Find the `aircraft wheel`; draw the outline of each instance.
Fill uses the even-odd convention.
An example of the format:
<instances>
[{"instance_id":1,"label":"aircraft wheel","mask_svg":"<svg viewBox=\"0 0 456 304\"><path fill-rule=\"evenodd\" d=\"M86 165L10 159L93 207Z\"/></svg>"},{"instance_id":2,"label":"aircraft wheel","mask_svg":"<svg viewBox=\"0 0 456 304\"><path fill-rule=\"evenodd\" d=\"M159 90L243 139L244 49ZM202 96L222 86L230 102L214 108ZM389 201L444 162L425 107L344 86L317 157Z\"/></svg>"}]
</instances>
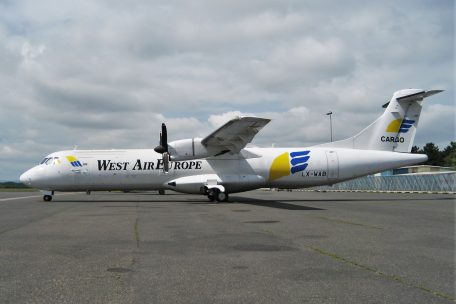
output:
<instances>
[{"instance_id":1,"label":"aircraft wheel","mask_svg":"<svg viewBox=\"0 0 456 304\"><path fill-rule=\"evenodd\" d=\"M217 189L210 189L208 192L207 196L208 196L209 201L213 202L214 201L215 201L217 197L218 191Z\"/></svg>"},{"instance_id":2,"label":"aircraft wheel","mask_svg":"<svg viewBox=\"0 0 456 304\"><path fill-rule=\"evenodd\" d=\"M228 200L228 193L224 192L220 192L220 191L216 194L216 198L218 202L224 202Z\"/></svg>"},{"instance_id":3,"label":"aircraft wheel","mask_svg":"<svg viewBox=\"0 0 456 304\"><path fill-rule=\"evenodd\" d=\"M48 201L47 202L52 200L52 196L50 195L44 195L43 198L44 201Z\"/></svg>"},{"instance_id":4,"label":"aircraft wheel","mask_svg":"<svg viewBox=\"0 0 456 304\"><path fill-rule=\"evenodd\" d=\"M158 191L159 195L165 195L165 190L162 189Z\"/></svg>"}]
</instances>

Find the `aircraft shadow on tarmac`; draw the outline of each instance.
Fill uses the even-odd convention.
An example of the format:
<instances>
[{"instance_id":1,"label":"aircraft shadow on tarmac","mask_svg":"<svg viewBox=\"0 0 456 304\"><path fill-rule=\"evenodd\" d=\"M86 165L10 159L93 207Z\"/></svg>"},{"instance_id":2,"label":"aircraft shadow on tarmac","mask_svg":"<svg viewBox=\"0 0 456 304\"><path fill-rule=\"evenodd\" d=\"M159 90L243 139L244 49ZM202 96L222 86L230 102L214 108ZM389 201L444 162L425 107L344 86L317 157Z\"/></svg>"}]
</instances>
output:
<instances>
[{"instance_id":1,"label":"aircraft shadow on tarmac","mask_svg":"<svg viewBox=\"0 0 456 304\"><path fill-rule=\"evenodd\" d=\"M265 200L249 198L241 197L233 197L231 198L234 202L239 203L252 205L261 206L275 208L279 209L294 210L305 210L309 211L314 210L326 210L326 209L314 207L300 205L288 203L281 200L282 201L272 200Z\"/></svg>"},{"instance_id":2,"label":"aircraft shadow on tarmac","mask_svg":"<svg viewBox=\"0 0 456 304\"><path fill-rule=\"evenodd\" d=\"M237 203L241 204L252 205L281 209L292 210L304 210L308 211L317 210L326 210L326 209L308 206L293 204L281 201L273 200L267 200L232 196L228 202L213 202L197 199L199 200L194 200L190 199L186 200L165 200L161 199L155 200L138 200L134 199L128 200L124 199L120 200L95 200L84 200L66 199L61 201L55 202L60 204L63 203L111 203L111 204L116 203L186 203L198 205L206 205L229 204ZM108 206L100 206L103 207L110 207L114 208L121 207L125 207L136 208L136 205L110 205ZM294 200L296 202L300 200Z\"/></svg>"},{"instance_id":3,"label":"aircraft shadow on tarmac","mask_svg":"<svg viewBox=\"0 0 456 304\"><path fill-rule=\"evenodd\" d=\"M327 202L377 202L400 201L412 201L429 200L429 198L389 198L385 199L381 198L372 199L366 198L332 199L292 199L270 200L252 198L235 196L231 196L228 202L218 202L218 203L206 201L204 198L200 199L181 199L177 200L173 199L167 200L161 198L157 199L139 200L132 198L133 199L108 200L104 199L100 200L95 199L91 200L85 200L65 199L57 203L185 203L199 205L205 205L228 204L236 203L281 209L292 210L304 210L308 211L317 210L327 210L327 209L296 204L290 203L293 202L297 203L302 202L310 203ZM453 197L441 197L439 198L431 198L434 200L453 200ZM104 207L137 207L132 205L128 206L111 205L109 206L101 206Z\"/></svg>"},{"instance_id":4,"label":"aircraft shadow on tarmac","mask_svg":"<svg viewBox=\"0 0 456 304\"><path fill-rule=\"evenodd\" d=\"M441 200L453 200L456 198L452 197L441 197L433 198L435 197L431 198L389 198L385 199L379 198L370 199L366 198L359 198L339 199L335 198L327 199L282 199L279 201L284 202L288 201L293 202L364 202L371 202L369 201L376 202L401 201L418 201Z\"/></svg>"}]
</instances>

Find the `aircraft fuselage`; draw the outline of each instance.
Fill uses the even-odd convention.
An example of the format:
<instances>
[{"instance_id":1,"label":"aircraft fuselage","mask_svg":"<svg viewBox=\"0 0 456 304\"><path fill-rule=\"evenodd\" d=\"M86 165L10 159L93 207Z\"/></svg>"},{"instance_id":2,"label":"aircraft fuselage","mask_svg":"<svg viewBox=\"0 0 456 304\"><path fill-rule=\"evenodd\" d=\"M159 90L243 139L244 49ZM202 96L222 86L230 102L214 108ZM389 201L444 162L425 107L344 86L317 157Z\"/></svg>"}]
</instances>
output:
<instances>
[{"instance_id":1,"label":"aircraft fuselage","mask_svg":"<svg viewBox=\"0 0 456 304\"><path fill-rule=\"evenodd\" d=\"M265 187L300 188L331 184L388 169L417 163L427 160L425 155L381 151L332 148L311 148L247 148L235 155L224 155L203 159L170 162L170 168L168 173L163 172L163 162L160 154L151 149L119 150L72 150L55 152L48 156L52 160L34 167L21 176L21 181L33 187L49 191L91 191L114 190L155 190L170 189L187 193L202 193L204 184L214 182L222 186L230 193L245 191Z\"/></svg>"}]
</instances>

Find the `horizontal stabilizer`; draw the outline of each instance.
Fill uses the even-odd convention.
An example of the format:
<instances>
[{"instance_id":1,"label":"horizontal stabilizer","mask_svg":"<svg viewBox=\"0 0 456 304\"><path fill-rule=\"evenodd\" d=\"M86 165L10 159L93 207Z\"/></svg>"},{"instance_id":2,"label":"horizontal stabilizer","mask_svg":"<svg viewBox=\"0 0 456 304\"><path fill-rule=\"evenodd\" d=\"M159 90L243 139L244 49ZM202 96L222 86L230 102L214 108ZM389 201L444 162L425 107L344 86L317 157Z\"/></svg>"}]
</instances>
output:
<instances>
[{"instance_id":1,"label":"horizontal stabilizer","mask_svg":"<svg viewBox=\"0 0 456 304\"><path fill-rule=\"evenodd\" d=\"M402 90L407 92L406 94L402 96L396 97L397 102L403 102L420 101L427 97L443 92L443 90L432 90L428 91L420 90ZM390 102L386 102L382 107L386 109ZM412 91L413 92L408 92L408 91Z\"/></svg>"}]
</instances>

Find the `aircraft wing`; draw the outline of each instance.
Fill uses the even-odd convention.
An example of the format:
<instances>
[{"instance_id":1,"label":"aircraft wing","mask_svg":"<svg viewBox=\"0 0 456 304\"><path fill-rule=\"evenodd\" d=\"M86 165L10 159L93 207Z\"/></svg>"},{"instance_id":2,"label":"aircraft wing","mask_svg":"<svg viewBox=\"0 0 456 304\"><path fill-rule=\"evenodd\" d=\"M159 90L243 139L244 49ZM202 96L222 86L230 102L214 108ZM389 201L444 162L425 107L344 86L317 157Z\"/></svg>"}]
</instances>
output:
<instances>
[{"instance_id":1,"label":"aircraft wing","mask_svg":"<svg viewBox=\"0 0 456 304\"><path fill-rule=\"evenodd\" d=\"M270 119L251 117L238 117L229 121L203 139L201 143L209 149L219 150L220 151L219 155L230 152L231 153L236 153L243 149L266 124L270 122Z\"/></svg>"}]
</instances>

